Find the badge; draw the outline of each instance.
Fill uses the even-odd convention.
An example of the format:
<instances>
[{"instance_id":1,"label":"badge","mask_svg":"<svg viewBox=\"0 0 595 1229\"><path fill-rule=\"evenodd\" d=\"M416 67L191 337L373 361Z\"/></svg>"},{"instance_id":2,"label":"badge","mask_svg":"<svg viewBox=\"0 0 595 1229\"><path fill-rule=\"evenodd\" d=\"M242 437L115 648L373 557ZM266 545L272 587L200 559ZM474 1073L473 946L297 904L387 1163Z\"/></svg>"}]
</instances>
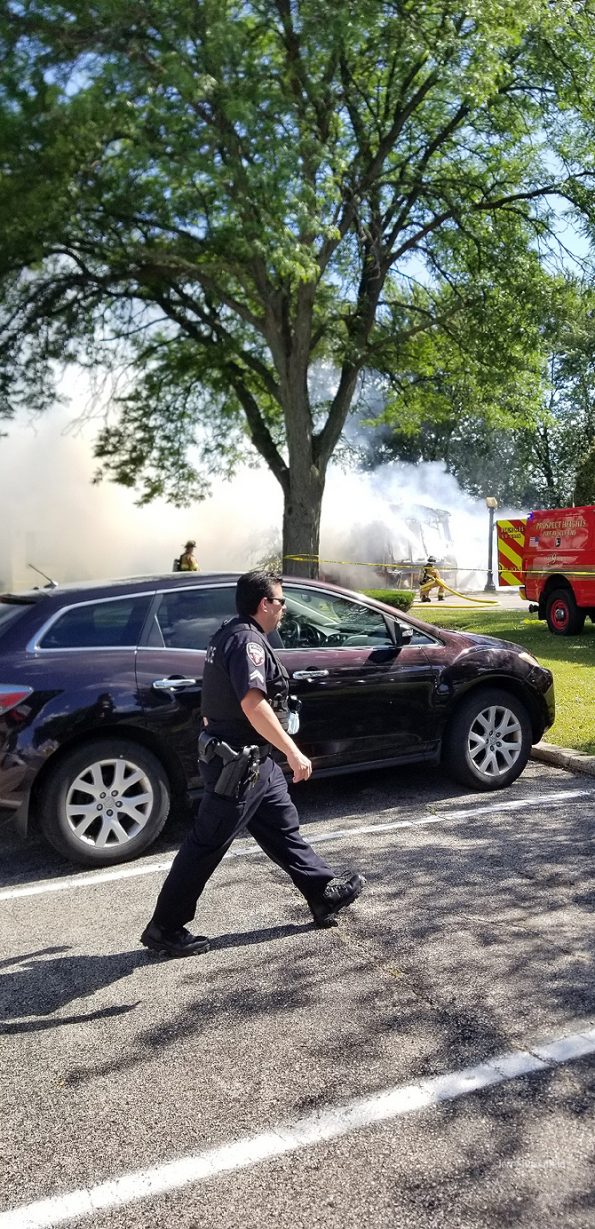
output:
<instances>
[{"instance_id":1,"label":"badge","mask_svg":"<svg viewBox=\"0 0 595 1229\"><path fill-rule=\"evenodd\" d=\"M254 642L249 642L246 647L247 654L251 661L257 666L262 665L265 659L265 650L261 644Z\"/></svg>"}]
</instances>

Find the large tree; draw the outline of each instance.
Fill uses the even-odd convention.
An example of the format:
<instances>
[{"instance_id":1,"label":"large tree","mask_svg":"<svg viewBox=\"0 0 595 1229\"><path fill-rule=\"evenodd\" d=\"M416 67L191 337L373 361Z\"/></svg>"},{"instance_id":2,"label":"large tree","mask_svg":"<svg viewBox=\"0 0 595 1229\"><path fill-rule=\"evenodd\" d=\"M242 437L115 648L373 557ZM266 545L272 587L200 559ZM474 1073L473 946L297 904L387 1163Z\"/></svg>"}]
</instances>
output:
<instances>
[{"instance_id":1,"label":"large tree","mask_svg":"<svg viewBox=\"0 0 595 1229\"><path fill-rule=\"evenodd\" d=\"M392 461L442 461L466 491L475 496L495 494L501 503L525 508L564 506L573 502L577 474L591 445L595 442L595 289L592 282L569 276L564 278L533 269L520 297L518 287L500 279L495 303L489 294L477 311L469 308L460 324L417 337L402 351L399 363L377 375L374 382L381 397L381 409L370 422L375 429L360 433L360 455L365 469ZM511 322L511 312L516 314L516 329Z\"/></svg>"},{"instance_id":2,"label":"large tree","mask_svg":"<svg viewBox=\"0 0 595 1229\"><path fill-rule=\"evenodd\" d=\"M1 286L4 318L0 394L5 416L22 400L42 406L50 399L48 372L64 358L124 367L131 381L98 445L104 473L152 498L159 493L178 503L203 493L207 474L231 468L249 440L279 481L284 495L284 555L316 556L325 471L341 436L362 372L437 323L435 302L451 321L490 286L508 258L536 259L554 225L553 202L567 202L588 214L592 187L590 132L595 56L595 14L589 0L470 0L461 7L439 0L152 0L7 0L1 20L3 152L0 167ZM321 359L337 374L330 390L311 377ZM286 570L305 570L289 558Z\"/></svg>"}]
</instances>

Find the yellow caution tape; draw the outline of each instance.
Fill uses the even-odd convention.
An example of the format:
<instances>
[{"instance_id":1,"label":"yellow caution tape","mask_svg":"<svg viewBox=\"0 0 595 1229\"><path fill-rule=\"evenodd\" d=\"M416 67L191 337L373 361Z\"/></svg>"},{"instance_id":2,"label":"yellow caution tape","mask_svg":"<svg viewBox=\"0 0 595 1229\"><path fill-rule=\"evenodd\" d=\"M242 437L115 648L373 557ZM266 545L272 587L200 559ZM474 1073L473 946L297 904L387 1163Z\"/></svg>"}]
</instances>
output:
<instances>
[{"instance_id":1,"label":"yellow caution tape","mask_svg":"<svg viewBox=\"0 0 595 1229\"><path fill-rule=\"evenodd\" d=\"M356 566L378 568L396 571L419 570L425 566L425 562L393 563L385 561L379 562L327 559L314 554L287 554L282 559L301 562L328 563L346 566ZM444 567L443 571L458 571L458 566Z\"/></svg>"},{"instance_id":2,"label":"yellow caution tape","mask_svg":"<svg viewBox=\"0 0 595 1229\"><path fill-rule=\"evenodd\" d=\"M503 569L499 569L498 574L500 587L507 587L505 586L514 587L519 586L522 582L517 573L514 573Z\"/></svg>"},{"instance_id":3,"label":"yellow caution tape","mask_svg":"<svg viewBox=\"0 0 595 1229\"><path fill-rule=\"evenodd\" d=\"M282 558L289 560L303 562L330 563L341 564L345 566L359 566L384 567L388 565L374 564L358 564L353 561L345 561L322 559L318 556L312 555L287 555ZM474 598L453 589L444 583L443 587L450 593L464 600L485 605L498 604L497 600L493 599L479 598ZM420 565L411 564L406 566L419 570ZM456 567L451 569L443 569L457 571Z\"/></svg>"},{"instance_id":4,"label":"yellow caution tape","mask_svg":"<svg viewBox=\"0 0 595 1229\"><path fill-rule=\"evenodd\" d=\"M314 554L289 554L283 556L283 560L321 564L327 563L345 566L380 568L389 571L420 571L425 565L425 561L415 562L375 562L331 559L324 558ZM523 576L538 576L558 572L570 577L591 577L595 579L595 567L585 571L581 571L568 568L561 563L545 567L530 569L518 568L523 572ZM453 565L444 565L440 563L441 572L452 572L465 571L476 572L485 570L485 566L459 564ZM507 571L502 564L498 564L497 572L504 575Z\"/></svg>"}]
</instances>

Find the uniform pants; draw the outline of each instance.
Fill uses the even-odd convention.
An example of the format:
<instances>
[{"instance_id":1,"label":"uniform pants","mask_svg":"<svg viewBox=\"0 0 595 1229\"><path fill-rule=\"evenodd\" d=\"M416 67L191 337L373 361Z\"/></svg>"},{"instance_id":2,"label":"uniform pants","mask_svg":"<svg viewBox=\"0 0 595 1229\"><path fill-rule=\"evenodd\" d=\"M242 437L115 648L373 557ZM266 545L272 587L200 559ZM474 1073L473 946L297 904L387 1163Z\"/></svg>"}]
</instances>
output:
<instances>
[{"instance_id":1,"label":"uniform pants","mask_svg":"<svg viewBox=\"0 0 595 1229\"><path fill-rule=\"evenodd\" d=\"M179 929L194 917L198 900L208 880L237 836L243 832L249 833L271 860L284 869L307 900L317 899L335 874L320 856L312 850L300 834L298 813L289 795L286 779L279 765L268 757L261 762L258 782L239 800L223 798L214 793L214 786L220 773L220 767L213 763L199 765L205 789L193 827L177 854L159 895L152 921L167 931Z\"/></svg>"}]
</instances>

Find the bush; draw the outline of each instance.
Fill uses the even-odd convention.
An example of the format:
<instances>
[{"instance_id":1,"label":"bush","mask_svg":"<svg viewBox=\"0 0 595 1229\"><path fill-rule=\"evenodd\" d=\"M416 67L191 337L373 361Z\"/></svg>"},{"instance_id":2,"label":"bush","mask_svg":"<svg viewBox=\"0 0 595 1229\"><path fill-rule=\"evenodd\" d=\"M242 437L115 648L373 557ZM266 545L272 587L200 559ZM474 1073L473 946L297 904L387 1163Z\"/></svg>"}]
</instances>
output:
<instances>
[{"instance_id":1,"label":"bush","mask_svg":"<svg viewBox=\"0 0 595 1229\"><path fill-rule=\"evenodd\" d=\"M413 590L381 589L368 589L362 591L365 595L373 599L395 607L405 613L410 607L415 598L416 594Z\"/></svg>"}]
</instances>

